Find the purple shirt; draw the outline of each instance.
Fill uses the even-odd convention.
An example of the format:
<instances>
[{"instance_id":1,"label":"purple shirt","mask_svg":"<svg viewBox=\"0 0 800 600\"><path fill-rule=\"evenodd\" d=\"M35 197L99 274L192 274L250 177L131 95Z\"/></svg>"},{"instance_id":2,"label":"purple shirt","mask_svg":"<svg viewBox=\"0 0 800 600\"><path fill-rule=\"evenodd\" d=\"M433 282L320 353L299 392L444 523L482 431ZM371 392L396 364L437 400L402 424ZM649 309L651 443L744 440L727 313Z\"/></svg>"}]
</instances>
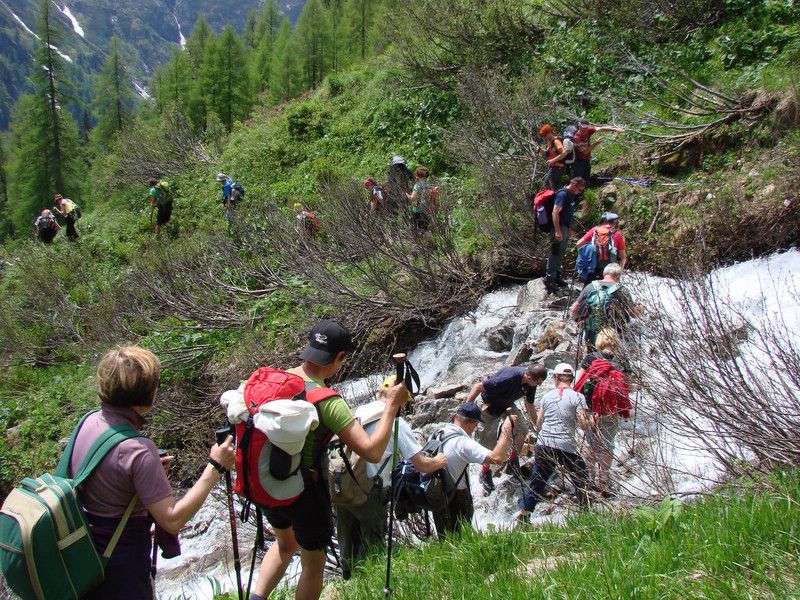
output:
<instances>
[{"instance_id":1,"label":"purple shirt","mask_svg":"<svg viewBox=\"0 0 800 600\"><path fill-rule=\"evenodd\" d=\"M82 484L78 491L80 499L88 513L99 517L118 518L122 517L132 497L138 495L140 502L134 510L133 516L143 516L147 514L145 507L174 495L161 463L156 445L148 438L135 438L122 442L109 452L87 481ZM78 433L70 463L70 471L74 473L95 441L111 426L125 423L139 431L144 423L144 418L132 409L113 406L103 403L100 411L89 416Z\"/></svg>"}]
</instances>

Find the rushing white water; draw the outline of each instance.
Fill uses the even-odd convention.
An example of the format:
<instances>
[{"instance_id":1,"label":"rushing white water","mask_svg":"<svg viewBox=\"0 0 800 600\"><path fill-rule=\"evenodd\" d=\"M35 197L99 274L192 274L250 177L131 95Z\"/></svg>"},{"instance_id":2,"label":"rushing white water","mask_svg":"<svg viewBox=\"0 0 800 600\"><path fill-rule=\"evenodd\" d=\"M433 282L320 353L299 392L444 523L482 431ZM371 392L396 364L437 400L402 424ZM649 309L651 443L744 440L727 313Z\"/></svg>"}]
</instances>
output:
<instances>
[{"instance_id":1,"label":"rushing white water","mask_svg":"<svg viewBox=\"0 0 800 600\"><path fill-rule=\"evenodd\" d=\"M182 32L181 25L175 13L172 13L171 15L176 25L179 38L179 42L182 49L185 49L186 45L186 39Z\"/></svg>"},{"instance_id":2,"label":"rushing white water","mask_svg":"<svg viewBox=\"0 0 800 600\"><path fill-rule=\"evenodd\" d=\"M148 93L147 89L137 82L134 81L133 84L135 89L139 96L146 100L150 100L152 96Z\"/></svg>"},{"instance_id":3,"label":"rushing white water","mask_svg":"<svg viewBox=\"0 0 800 600\"><path fill-rule=\"evenodd\" d=\"M515 347L528 336L537 337L548 322L562 317L562 313L528 300L518 307L523 286L512 286L487 294L473 311L452 321L433 339L423 342L408 354L421 376L422 387L463 384L507 364L510 353L489 351L486 334L499 325L509 325L515 329ZM639 413L633 422L624 423L617 442L618 451L615 472L620 480L621 495L640 497L662 492L652 463L642 464L640 456L626 453L635 423L637 442L646 446L650 459L657 462L659 472L666 474L672 492L694 493L706 489L717 481L720 467L699 442L686 439L665 428L653 419L654 403L644 395L639 400ZM795 250L717 270L711 274L719 297L745 311L754 319L782 319L800 345L800 252ZM235 589L230 552L230 532L222 498L218 494L193 521L196 528L183 537L183 557L163 562L158 584L161 597L212 598L213 586L208 577L215 578L224 589ZM470 480L476 509L473 524L480 529L511 526L521 493L519 484L505 475L496 480L499 489L484 499L478 478L479 466L473 465L470 470ZM627 282L636 298L659 296L664 305L668 310L672 280L642 274L630 276ZM385 373L377 373L372 376L346 382L338 388L352 405L363 403L380 385ZM534 514L538 521L563 519L570 508L544 504ZM249 548L252 542L252 528L249 524L240 533L245 579L249 570ZM296 560L284 581L291 583L296 581L298 565Z\"/></svg>"},{"instance_id":4,"label":"rushing white water","mask_svg":"<svg viewBox=\"0 0 800 600\"><path fill-rule=\"evenodd\" d=\"M85 34L84 30L79 23L77 19L73 14L70 9L67 5L59 6L54 0L53 3L58 9L63 14L68 18L70 22L75 33L76 33L85 39Z\"/></svg>"}]
</instances>

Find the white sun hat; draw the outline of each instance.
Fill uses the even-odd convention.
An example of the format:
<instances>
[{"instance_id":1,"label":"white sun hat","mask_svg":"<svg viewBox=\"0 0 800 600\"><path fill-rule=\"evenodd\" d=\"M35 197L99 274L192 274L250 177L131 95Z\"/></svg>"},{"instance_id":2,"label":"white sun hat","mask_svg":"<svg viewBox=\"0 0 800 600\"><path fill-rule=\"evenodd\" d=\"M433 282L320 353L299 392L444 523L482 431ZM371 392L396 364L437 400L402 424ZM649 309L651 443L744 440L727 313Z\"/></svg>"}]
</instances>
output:
<instances>
[{"instance_id":1,"label":"white sun hat","mask_svg":"<svg viewBox=\"0 0 800 600\"><path fill-rule=\"evenodd\" d=\"M254 427L266 434L270 442L292 456L302 451L308 433L317 427L319 423L317 411L313 404L300 400L275 400L261 405L258 412L254 417Z\"/></svg>"}]
</instances>

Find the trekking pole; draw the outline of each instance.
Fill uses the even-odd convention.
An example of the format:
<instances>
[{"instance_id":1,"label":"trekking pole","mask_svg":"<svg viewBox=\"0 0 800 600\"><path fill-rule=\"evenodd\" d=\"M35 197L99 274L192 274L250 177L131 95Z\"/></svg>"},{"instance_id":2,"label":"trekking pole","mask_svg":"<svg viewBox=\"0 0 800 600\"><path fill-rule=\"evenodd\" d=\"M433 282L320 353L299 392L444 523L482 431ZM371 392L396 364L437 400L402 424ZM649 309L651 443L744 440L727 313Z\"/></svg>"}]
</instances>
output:
<instances>
[{"instance_id":1,"label":"trekking pole","mask_svg":"<svg viewBox=\"0 0 800 600\"><path fill-rule=\"evenodd\" d=\"M231 529L231 534L238 595L238 600L244 600L241 573L241 565L239 552L238 537L234 504L232 480L230 470L226 470L225 475L227 504ZM216 430L216 441L218 445L224 443L228 435L231 435L231 427L228 423L226 427Z\"/></svg>"},{"instance_id":2,"label":"trekking pole","mask_svg":"<svg viewBox=\"0 0 800 600\"><path fill-rule=\"evenodd\" d=\"M577 269L574 269L569 292L568 300L565 307L564 312L563 320L566 320L569 311L571 306L572 300L574 293L574 288L577 275Z\"/></svg>"},{"instance_id":3,"label":"trekking pole","mask_svg":"<svg viewBox=\"0 0 800 600\"><path fill-rule=\"evenodd\" d=\"M394 472L397 465L399 428L398 415L396 415L394 423L392 469L389 523L388 530L387 553L387 563L385 587L383 591L385 597L390 597L393 591L391 587L391 560L393 544L393 534L395 499L395 479ZM401 353L393 355L393 359L395 363L396 374L395 385L399 385L399 383L405 381L406 371L406 354Z\"/></svg>"},{"instance_id":4,"label":"trekking pole","mask_svg":"<svg viewBox=\"0 0 800 600\"><path fill-rule=\"evenodd\" d=\"M574 363L574 368L577 373L578 367L578 363L580 356L581 346L583 342L586 324L585 320L584 320L578 335L577 345Z\"/></svg>"}]
</instances>

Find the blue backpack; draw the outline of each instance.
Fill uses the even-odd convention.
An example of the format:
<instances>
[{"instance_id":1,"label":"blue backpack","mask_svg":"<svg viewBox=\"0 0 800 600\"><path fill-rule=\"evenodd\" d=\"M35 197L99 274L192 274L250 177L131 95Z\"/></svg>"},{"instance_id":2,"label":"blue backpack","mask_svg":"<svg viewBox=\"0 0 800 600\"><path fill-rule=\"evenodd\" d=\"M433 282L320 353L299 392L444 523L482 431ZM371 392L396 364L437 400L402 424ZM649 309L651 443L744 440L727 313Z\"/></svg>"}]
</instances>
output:
<instances>
[{"instance_id":1,"label":"blue backpack","mask_svg":"<svg viewBox=\"0 0 800 600\"><path fill-rule=\"evenodd\" d=\"M576 260L576 275L578 279L584 282L588 281L595 272L597 265L597 251L596 247L592 242L579 248Z\"/></svg>"}]
</instances>

